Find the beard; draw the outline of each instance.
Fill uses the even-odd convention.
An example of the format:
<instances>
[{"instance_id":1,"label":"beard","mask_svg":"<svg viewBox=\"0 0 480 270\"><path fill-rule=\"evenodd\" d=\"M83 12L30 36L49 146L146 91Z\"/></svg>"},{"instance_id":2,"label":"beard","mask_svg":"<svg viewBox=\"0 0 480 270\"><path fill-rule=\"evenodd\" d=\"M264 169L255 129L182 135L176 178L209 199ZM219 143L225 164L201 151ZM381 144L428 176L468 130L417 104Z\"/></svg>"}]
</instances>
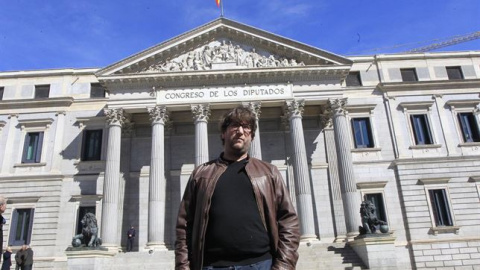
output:
<instances>
[{"instance_id":1,"label":"beard","mask_svg":"<svg viewBox=\"0 0 480 270\"><path fill-rule=\"evenodd\" d=\"M232 139L226 144L225 151L229 152L232 155L236 157L240 157L246 154L250 148L251 142L250 140L238 139Z\"/></svg>"}]
</instances>

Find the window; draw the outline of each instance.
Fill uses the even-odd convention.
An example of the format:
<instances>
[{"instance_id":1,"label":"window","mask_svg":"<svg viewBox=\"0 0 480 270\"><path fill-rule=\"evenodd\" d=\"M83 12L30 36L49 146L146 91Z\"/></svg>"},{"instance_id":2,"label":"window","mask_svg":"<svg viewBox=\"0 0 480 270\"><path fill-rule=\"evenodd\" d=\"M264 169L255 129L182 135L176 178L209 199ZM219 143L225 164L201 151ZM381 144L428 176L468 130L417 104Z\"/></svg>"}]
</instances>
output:
<instances>
[{"instance_id":1,"label":"window","mask_svg":"<svg viewBox=\"0 0 480 270\"><path fill-rule=\"evenodd\" d=\"M90 98L104 98L105 96L105 89L99 84L98 83L94 84L92 83L91 85Z\"/></svg>"},{"instance_id":2,"label":"window","mask_svg":"<svg viewBox=\"0 0 480 270\"><path fill-rule=\"evenodd\" d=\"M100 129L98 130L84 130L83 142L82 147L82 160L85 161L101 160L102 140L102 131L104 131Z\"/></svg>"},{"instance_id":3,"label":"window","mask_svg":"<svg viewBox=\"0 0 480 270\"><path fill-rule=\"evenodd\" d=\"M4 92L4 87L0 87L0 100L3 100Z\"/></svg>"},{"instance_id":4,"label":"window","mask_svg":"<svg viewBox=\"0 0 480 270\"><path fill-rule=\"evenodd\" d=\"M353 130L354 138L355 148L370 148L374 147L374 145L370 122L369 118L353 118L352 121Z\"/></svg>"},{"instance_id":5,"label":"window","mask_svg":"<svg viewBox=\"0 0 480 270\"><path fill-rule=\"evenodd\" d=\"M451 216L450 209L448 202L447 194L445 189L428 189L430 199L431 207L436 227L443 226L453 226L453 221Z\"/></svg>"},{"instance_id":6,"label":"window","mask_svg":"<svg viewBox=\"0 0 480 270\"><path fill-rule=\"evenodd\" d=\"M20 246L26 244L30 244L32 229L34 213L34 208L27 208L25 209L14 209L12 215L12 221L11 226L10 233L9 246Z\"/></svg>"},{"instance_id":7,"label":"window","mask_svg":"<svg viewBox=\"0 0 480 270\"><path fill-rule=\"evenodd\" d=\"M346 82L346 86L362 86L361 78L360 76L360 72L351 72L347 75Z\"/></svg>"},{"instance_id":8,"label":"window","mask_svg":"<svg viewBox=\"0 0 480 270\"><path fill-rule=\"evenodd\" d=\"M433 144L433 139L430 128L427 115L425 114L420 114L416 115L410 115L414 136L416 145L426 145Z\"/></svg>"},{"instance_id":9,"label":"window","mask_svg":"<svg viewBox=\"0 0 480 270\"><path fill-rule=\"evenodd\" d=\"M23 152L22 159L22 163L40 163L41 159L42 146L43 142L43 138L44 132L30 132L26 134L25 139Z\"/></svg>"},{"instance_id":10,"label":"window","mask_svg":"<svg viewBox=\"0 0 480 270\"><path fill-rule=\"evenodd\" d=\"M473 113L469 112L470 113L459 113L458 116L460 127L463 137L464 142L480 142L480 136L478 124L475 117Z\"/></svg>"},{"instance_id":11,"label":"window","mask_svg":"<svg viewBox=\"0 0 480 270\"><path fill-rule=\"evenodd\" d=\"M370 194L366 194L364 195L364 199L369 201L372 202L376 209L377 218L383 221L387 222L387 217L385 209L383 197L382 193L374 193Z\"/></svg>"},{"instance_id":12,"label":"window","mask_svg":"<svg viewBox=\"0 0 480 270\"><path fill-rule=\"evenodd\" d=\"M83 227L81 223L82 218L88 213L91 213L95 215L96 208L94 207L96 206L80 206L78 212L77 223L76 234L78 234L82 233L82 227Z\"/></svg>"},{"instance_id":13,"label":"window","mask_svg":"<svg viewBox=\"0 0 480 270\"><path fill-rule=\"evenodd\" d=\"M459 80L464 79L462 71L460 66L455 66L451 67L446 67L448 78L450 80Z\"/></svg>"},{"instance_id":14,"label":"window","mask_svg":"<svg viewBox=\"0 0 480 270\"><path fill-rule=\"evenodd\" d=\"M418 79L415 68L409 68L405 69L400 69L401 74L403 83L404 82L407 82L418 81Z\"/></svg>"},{"instance_id":15,"label":"window","mask_svg":"<svg viewBox=\"0 0 480 270\"><path fill-rule=\"evenodd\" d=\"M36 85L35 88L34 99L38 99L47 98L49 97L50 85Z\"/></svg>"}]
</instances>

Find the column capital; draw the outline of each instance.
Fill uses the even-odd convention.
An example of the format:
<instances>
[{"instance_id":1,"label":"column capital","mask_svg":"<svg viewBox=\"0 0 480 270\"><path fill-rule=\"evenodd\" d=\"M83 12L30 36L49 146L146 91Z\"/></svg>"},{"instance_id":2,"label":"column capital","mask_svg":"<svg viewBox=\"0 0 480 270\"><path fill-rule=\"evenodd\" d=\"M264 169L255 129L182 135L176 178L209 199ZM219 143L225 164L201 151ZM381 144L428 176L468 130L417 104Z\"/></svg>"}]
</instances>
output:
<instances>
[{"instance_id":1,"label":"column capital","mask_svg":"<svg viewBox=\"0 0 480 270\"><path fill-rule=\"evenodd\" d=\"M195 122L201 121L204 122L208 122L210 114L210 108L208 104L199 104L195 105L191 105L191 109L193 114L193 118Z\"/></svg>"},{"instance_id":2,"label":"column capital","mask_svg":"<svg viewBox=\"0 0 480 270\"><path fill-rule=\"evenodd\" d=\"M324 111L321 115L320 113L320 120L321 124L324 129L331 129L333 128L333 124L331 111L325 110Z\"/></svg>"},{"instance_id":3,"label":"column capital","mask_svg":"<svg viewBox=\"0 0 480 270\"><path fill-rule=\"evenodd\" d=\"M131 137L134 133L134 129L135 123L127 120L123 123L122 128L122 137Z\"/></svg>"},{"instance_id":4,"label":"column capital","mask_svg":"<svg viewBox=\"0 0 480 270\"><path fill-rule=\"evenodd\" d=\"M345 115L346 113L346 108L345 108L348 102L348 98L336 98L334 99L328 99L328 101L326 111L327 111L332 115L330 116L339 115L337 114Z\"/></svg>"},{"instance_id":5,"label":"column capital","mask_svg":"<svg viewBox=\"0 0 480 270\"><path fill-rule=\"evenodd\" d=\"M149 112L150 120L152 123L152 125L157 123L164 124L164 126L169 119L169 115L165 105L163 106L157 105L157 106L149 108L147 108L148 112Z\"/></svg>"},{"instance_id":6,"label":"column capital","mask_svg":"<svg viewBox=\"0 0 480 270\"><path fill-rule=\"evenodd\" d=\"M119 108L115 109L104 109L104 112L106 117L106 121L108 125L117 125L121 126L125 123L127 119L124 111L122 108Z\"/></svg>"},{"instance_id":7,"label":"column capital","mask_svg":"<svg viewBox=\"0 0 480 270\"><path fill-rule=\"evenodd\" d=\"M244 103L243 106L248 108L252 110L255 115L257 119L259 119L261 112L261 102L247 102L249 103Z\"/></svg>"},{"instance_id":8,"label":"column capital","mask_svg":"<svg viewBox=\"0 0 480 270\"><path fill-rule=\"evenodd\" d=\"M290 101L286 101L285 104L284 109L285 107L285 112L283 116L281 116L281 120L286 130L290 130L290 121L291 121L296 118L300 118L301 119L303 114L304 108L304 104L305 104L304 100L292 100Z\"/></svg>"},{"instance_id":9,"label":"column capital","mask_svg":"<svg viewBox=\"0 0 480 270\"><path fill-rule=\"evenodd\" d=\"M291 101L286 101L285 108L286 117L290 119L293 118L302 118L303 113L304 111L305 101L303 100L289 100Z\"/></svg>"}]
</instances>

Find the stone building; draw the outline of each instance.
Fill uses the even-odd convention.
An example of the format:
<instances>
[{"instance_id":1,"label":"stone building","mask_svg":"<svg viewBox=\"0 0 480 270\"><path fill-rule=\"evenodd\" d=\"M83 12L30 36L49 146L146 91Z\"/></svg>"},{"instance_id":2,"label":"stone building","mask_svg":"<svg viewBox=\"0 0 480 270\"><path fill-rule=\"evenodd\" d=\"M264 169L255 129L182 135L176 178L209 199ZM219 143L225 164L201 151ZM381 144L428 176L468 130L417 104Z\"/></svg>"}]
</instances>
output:
<instances>
[{"instance_id":1,"label":"stone building","mask_svg":"<svg viewBox=\"0 0 480 270\"><path fill-rule=\"evenodd\" d=\"M344 57L226 19L220 18L104 68L98 69L70 69L0 72L0 191L9 199L3 237L14 249L27 242L35 251L36 269L124 269L127 265L162 265L158 269L172 269L175 219L183 190L194 167L218 156L222 148L217 124L220 116L228 109L238 105L250 106L257 112L259 129L250 154L275 164L283 174L300 218L302 237L298 269L320 269L326 258L319 255L335 249L358 259L355 267L377 269L479 269L480 261L480 135L479 125L480 87L480 51L378 55L357 57ZM105 251L78 253L67 251L73 237L80 229L79 221L87 211L96 214ZM370 200L375 204L379 218L389 222L389 235L375 238L356 238L361 221L359 211L362 200ZM126 232L131 224L137 228L136 255L118 253L126 246Z\"/></svg>"}]
</instances>

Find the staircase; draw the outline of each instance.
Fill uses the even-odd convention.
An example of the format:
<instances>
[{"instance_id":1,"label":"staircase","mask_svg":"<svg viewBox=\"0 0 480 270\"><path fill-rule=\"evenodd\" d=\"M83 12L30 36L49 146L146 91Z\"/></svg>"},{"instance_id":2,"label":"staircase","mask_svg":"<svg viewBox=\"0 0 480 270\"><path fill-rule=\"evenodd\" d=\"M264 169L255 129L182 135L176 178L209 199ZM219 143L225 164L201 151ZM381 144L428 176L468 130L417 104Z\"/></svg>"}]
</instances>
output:
<instances>
[{"instance_id":1,"label":"staircase","mask_svg":"<svg viewBox=\"0 0 480 270\"><path fill-rule=\"evenodd\" d=\"M345 243L321 243L308 246L304 244L300 246L298 251L300 256L296 269L299 270L338 270L336 269L354 270L367 269L361 260L353 250Z\"/></svg>"},{"instance_id":2,"label":"staircase","mask_svg":"<svg viewBox=\"0 0 480 270\"><path fill-rule=\"evenodd\" d=\"M299 249L299 259L296 270L335 270L339 269L356 270L367 269L363 264L360 259L350 247L344 243L320 243L307 246L308 245L302 244ZM166 251L156 251L151 254L147 252L138 252L120 253L111 258L104 258L96 261L95 266L85 268L85 266L77 268L83 270L90 269L94 270L98 269L105 270L129 270L133 269L138 270L145 269L174 270L174 252L170 250Z\"/></svg>"}]
</instances>

